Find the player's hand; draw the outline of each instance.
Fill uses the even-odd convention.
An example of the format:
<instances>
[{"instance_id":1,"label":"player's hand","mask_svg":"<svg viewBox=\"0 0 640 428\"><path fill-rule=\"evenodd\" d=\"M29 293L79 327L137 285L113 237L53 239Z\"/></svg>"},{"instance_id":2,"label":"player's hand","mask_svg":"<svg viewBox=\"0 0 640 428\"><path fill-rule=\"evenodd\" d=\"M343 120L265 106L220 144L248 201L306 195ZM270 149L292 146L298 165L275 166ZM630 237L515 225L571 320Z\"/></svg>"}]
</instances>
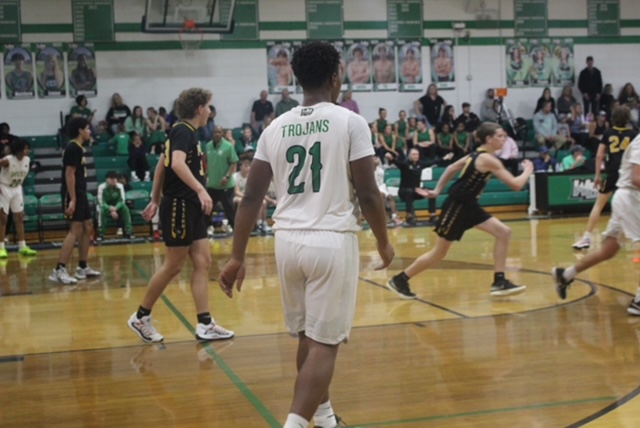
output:
<instances>
[{"instance_id":1,"label":"player's hand","mask_svg":"<svg viewBox=\"0 0 640 428\"><path fill-rule=\"evenodd\" d=\"M395 251L391 244L388 241L385 246L381 246L378 242L378 252L382 260L381 264L374 269L376 270L380 270L384 269L389 266L393 259L395 255Z\"/></svg>"},{"instance_id":2,"label":"player's hand","mask_svg":"<svg viewBox=\"0 0 640 428\"><path fill-rule=\"evenodd\" d=\"M529 174L533 173L534 169L534 164L528 159L526 159L522 161L522 163L523 169L525 173Z\"/></svg>"},{"instance_id":3,"label":"player's hand","mask_svg":"<svg viewBox=\"0 0 640 428\"><path fill-rule=\"evenodd\" d=\"M602 177L599 175L595 177L594 184L594 188L596 188L597 189L601 187L602 183Z\"/></svg>"},{"instance_id":4,"label":"player's hand","mask_svg":"<svg viewBox=\"0 0 640 428\"><path fill-rule=\"evenodd\" d=\"M75 207L76 203L75 200L71 200L66 210L65 211L65 215L68 217L72 217L75 211L76 205Z\"/></svg>"},{"instance_id":5,"label":"player's hand","mask_svg":"<svg viewBox=\"0 0 640 428\"><path fill-rule=\"evenodd\" d=\"M153 217L157 214L158 208L158 204L152 201L151 201L143 211L142 214L143 218L147 221L152 221Z\"/></svg>"},{"instance_id":6,"label":"player's hand","mask_svg":"<svg viewBox=\"0 0 640 428\"><path fill-rule=\"evenodd\" d=\"M439 196L439 192L425 188L415 188L414 191L418 194L426 198L435 198Z\"/></svg>"},{"instance_id":7,"label":"player's hand","mask_svg":"<svg viewBox=\"0 0 640 428\"><path fill-rule=\"evenodd\" d=\"M202 188L197 194L203 211L206 215L211 215L211 214L213 207L213 203L211 198L206 190L207 189Z\"/></svg>"},{"instance_id":8,"label":"player's hand","mask_svg":"<svg viewBox=\"0 0 640 428\"><path fill-rule=\"evenodd\" d=\"M224 266L218 278L219 284L222 290L229 298L233 298L233 288L235 282L236 284L236 288L238 292L240 292L245 276L245 269L244 262L232 258Z\"/></svg>"}]
</instances>

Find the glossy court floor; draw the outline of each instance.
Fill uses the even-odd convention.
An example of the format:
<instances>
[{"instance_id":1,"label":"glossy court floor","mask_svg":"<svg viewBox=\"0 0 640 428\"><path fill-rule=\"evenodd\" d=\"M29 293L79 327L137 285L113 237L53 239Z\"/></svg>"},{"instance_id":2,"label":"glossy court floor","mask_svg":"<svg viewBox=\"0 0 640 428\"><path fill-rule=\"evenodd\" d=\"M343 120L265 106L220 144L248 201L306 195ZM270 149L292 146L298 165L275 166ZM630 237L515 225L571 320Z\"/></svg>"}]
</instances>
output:
<instances>
[{"instance_id":1,"label":"glossy court floor","mask_svg":"<svg viewBox=\"0 0 640 428\"><path fill-rule=\"evenodd\" d=\"M633 262L634 250L628 246L617 258L580 276L564 303L557 298L549 271L554 264L568 265L584 254L570 249L585 225L586 218L509 221L513 232L508 275L514 282L528 284L527 293L508 299L490 299L488 292L492 277L492 239L480 232L470 231L440 266L411 280L420 300L404 302L383 287L385 280L435 243L435 235L430 228L394 229L390 231L398 256L389 271L371 271L377 260L372 232L361 232L361 277L355 323L350 343L342 347L331 392L335 409L351 427L640 427L640 319L628 316L625 309L638 284L640 264ZM156 244L92 247L90 264L105 273L101 279L64 287L47 282L58 251L44 251L29 263L13 254L0 269L0 427L277 427L284 423L292 395L296 341L284 331L271 237L251 238L247 265L248 279L241 294L229 301L211 281L211 298L215 319L238 334L234 340L201 345L193 339L195 316L188 283L189 268L174 280L154 311L157 329L166 337L163 345L144 345L126 326L127 317L138 307L148 278L161 263L165 247ZM214 261L210 275L214 279L230 251L230 238L210 242ZM603 230L606 217L598 225Z\"/></svg>"}]
</instances>

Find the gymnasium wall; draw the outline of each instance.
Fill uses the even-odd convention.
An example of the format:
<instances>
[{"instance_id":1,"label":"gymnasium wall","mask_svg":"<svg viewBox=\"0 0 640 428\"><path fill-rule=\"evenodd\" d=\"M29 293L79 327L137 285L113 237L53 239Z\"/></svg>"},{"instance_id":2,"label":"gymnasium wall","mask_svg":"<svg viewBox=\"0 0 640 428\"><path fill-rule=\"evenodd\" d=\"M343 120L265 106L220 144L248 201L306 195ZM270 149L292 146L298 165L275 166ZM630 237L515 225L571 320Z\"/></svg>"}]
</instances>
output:
<instances>
[{"instance_id":1,"label":"gymnasium wall","mask_svg":"<svg viewBox=\"0 0 640 428\"><path fill-rule=\"evenodd\" d=\"M218 35L207 35L203 47L192 61L187 62L176 34L145 34L140 31L141 18L144 13L144 0L115 0L116 43L97 44L98 97L90 99L90 107L98 110L97 119L102 119L108 110L110 96L118 91L132 109L134 105L171 107L172 101L182 89L192 86L201 86L211 89L218 112L217 123L227 127L236 126L248 120L251 104L266 87L265 40L303 40L306 33L304 0L260 0L260 41L246 42L220 41ZM485 0L486 8L497 20L478 23L473 11L465 12L465 6L469 0L424 0L425 37L454 37L452 22L465 22L470 38L458 40L455 56L457 77L456 90L440 92L443 97L458 108L463 101L470 101L478 111L486 88L505 86L504 39L513 37L513 0ZM577 73L582 69L586 55L593 55L607 82L613 84L616 92L628 80L640 87L637 71L640 67L640 10L637 0L621 0L621 38L587 38L587 0L549 0L549 37L574 37ZM3 81L0 103L0 121L10 122L13 133L20 135L43 135L56 133L59 111L67 113L74 102L71 98L57 99L7 100ZM72 33L70 0L22 0L23 42L72 42ZM345 38L386 38L386 0L344 0ZM357 93L354 98L359 102L362 113L369 121L375 118L379 107L387 107L391 118L396 118L399 110L412 108L412 103L421 93ZM510 89L506 103L516 116L530 117L541 88ZM430 63L424 60L424 75L429 76ZM271 96L274 106L280 96Z\"/></svg>"}]
</instances>

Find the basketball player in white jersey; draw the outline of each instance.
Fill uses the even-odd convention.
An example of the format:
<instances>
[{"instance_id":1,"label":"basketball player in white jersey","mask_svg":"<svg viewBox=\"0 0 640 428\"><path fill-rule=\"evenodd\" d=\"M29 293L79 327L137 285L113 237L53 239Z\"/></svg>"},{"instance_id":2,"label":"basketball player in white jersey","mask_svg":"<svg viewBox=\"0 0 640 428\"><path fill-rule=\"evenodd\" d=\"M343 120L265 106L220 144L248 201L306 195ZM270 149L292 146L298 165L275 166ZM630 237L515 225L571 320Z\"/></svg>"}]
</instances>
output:
<instances>
[{"instance_id":1,"label":"basketball player in white jersey","mask_svg":"<svg viewBox=\"0 0 640 428\"><path fill-rule=\"evenodd\" d=\"M616 189L612 203L612 213L606 230L603 234L604 238L600 247L594 251L590 252L576 263L568 268L555 267L552 271L556 284L556 291L561 299L566 299L568 288L578 274L598 264L614 257L621 248L621 240L625 237L636 243L640 242L640 183L640 136L637 136L630 144L624 152L619 171L619 177L616 183ZM640 316L640 283L636 295L627 308L627 312L632 315Z\"/></svg>"},{"instance_id":2,"label":"basketball player in white jersey","mask_svg":"<svg viewBox=\"0 0 640 428\"><path fill-rule=\"evenodd\" d=\"M246 185L244 196L237 211L232 256L221 272L219 282L224 292L231 298L235 282L239 292L245 275L244 261L247 243L270 183L273 177L277 198L277 207L274 213L275 252L287 328L299 338L297 361L298 375L292 404L284 428L307 428L312 416L317 427L332 428L342 424L334 414L329 398L329 389L339 345L348 339L354 316L359 266L359 252L356 232L360 230L358 202L378 242L378 251L382 259L381 269L389 265L395 253L388 240L384 207L374 176L373 151L369 127L363 118L335 104L341 88L339 73L340 56L332 45L313 41L295 51L292 61L293 71L304 92L303 104L278 117L261 135Z\"/></svg>"},{"instance_id":3,"label":"basketball player in white jersey","mask_svg":"<svg viewBox=\"0 0 640 428\"><path fill-rule=\"evenodd\" d=\"M19 254L25 256L35 256L37 252L28 247L25 242L24 215L24 204L22 184L29 172L30 164L29 154L30 150L29 144L23 139L16 139L11 146L11 154L1 159L0 160L0 259L8 258L8 254L5 245L5 238L6 226L9 212L11 211L14 219L19 245Z\"/></svg>"}]
</instances>

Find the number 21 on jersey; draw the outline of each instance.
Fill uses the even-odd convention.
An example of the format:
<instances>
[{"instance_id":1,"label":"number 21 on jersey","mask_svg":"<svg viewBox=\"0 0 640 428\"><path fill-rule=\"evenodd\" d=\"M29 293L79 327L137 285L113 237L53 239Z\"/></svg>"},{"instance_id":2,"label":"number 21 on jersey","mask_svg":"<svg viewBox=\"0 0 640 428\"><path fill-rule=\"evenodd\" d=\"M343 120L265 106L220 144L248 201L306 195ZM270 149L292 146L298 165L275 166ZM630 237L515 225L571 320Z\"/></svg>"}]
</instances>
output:
<instances>
[{"instance_id":1,"label":"number 21 on jersey","mask_svg":"<svg viewBox=\"0 0 640 428\"><path fill-rule=\"evenodd\" d=\"M287 192L292 195L302 193L305 191L306 182L303 181L296 184L299 176L304 168L307 155L305 147L298 145L294 145L289 148L286 153L286 158L287 162L294 165L293 169L288 178L289 186ZM313 144L308 153L311 157L311 163L310 167L312 174L312 189L314 193L319 193L321 185L321 171L323 167L321 160L321 143L318 141Z\"/></svg>"}]
</instances>

